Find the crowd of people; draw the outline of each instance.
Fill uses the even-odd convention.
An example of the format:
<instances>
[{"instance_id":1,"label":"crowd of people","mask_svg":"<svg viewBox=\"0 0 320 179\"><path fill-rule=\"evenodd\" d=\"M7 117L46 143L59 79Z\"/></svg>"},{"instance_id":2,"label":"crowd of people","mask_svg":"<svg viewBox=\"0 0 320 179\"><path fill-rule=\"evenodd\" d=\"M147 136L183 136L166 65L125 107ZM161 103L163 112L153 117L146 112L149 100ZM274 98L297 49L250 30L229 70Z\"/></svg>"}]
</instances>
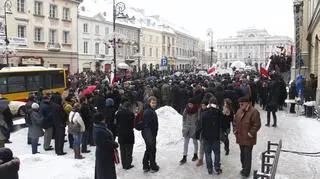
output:
<instances>
[{"instance_id":1,"label":"crowd of people","mask_svg":"<svg viewBox=\"0 0 320 179\"><path fill-rule=\"evenodd\" d=\"M154 74L145 78L117 79L112 83L103 73L83 73L68 76L68 89L63 94L55 93L42 94L41 90L36 94L31 94L26 105L26 123L28 127L28 134L27 143L31 145L32 154L38 154L39 138L44 136L43 147L45 151L54 150L57 155L65 155L64 148L65 141L69 141L69 147L74 150L74 159L84 159L83 153L89 153L88 146L96 146L95 179L116 178L115 164L119 163L118 148L120 148L121 162L123 169L129 170L134 167L132 163L133 150L135 141L134 130L141 131L146 147L142 163L144 172L158 172L160 168L156 161L156 148L158 129L158 117L155 110L162 106L171 106L183 116L182 137L184 138L183 155L179 165L184 165L187 161L189 140L192 139L194 147L192 161L197 161L196 166L203 166L204 158L209 174L222 174L221 161L220 140L224 145L225 155L229 155L230 151L228 136L232 130L236 138L236 142L240 145L242 170L240 174L244 177L249 177L251 171L252 149L256 143L257 135L261 125L260 114L254 107L258 102L267 113L267 122L266 126L270 126L271 113L273 117L273 127L277 127L277 119L276 112L285 105L284 101L287 97L286 84L279 74L271 74L268 78L254 74L245 74L206 76L191 74L172 75L163 77L159 74ZM4 147L4 142L10 139L8 135L4 135L0 127L0 147ZM297 89L293 84L289 91L289 98L298 96ZM88 86L96 86L91 93L85 93ZM214 163L211 157L212 150L214 154ZM54 148L50 143L54 139ZM1 115L6 118L1 110ZM66 135L69 140L64 140ZM291 112L295 112L293 107Z\"/></svg>"}]
</instances>

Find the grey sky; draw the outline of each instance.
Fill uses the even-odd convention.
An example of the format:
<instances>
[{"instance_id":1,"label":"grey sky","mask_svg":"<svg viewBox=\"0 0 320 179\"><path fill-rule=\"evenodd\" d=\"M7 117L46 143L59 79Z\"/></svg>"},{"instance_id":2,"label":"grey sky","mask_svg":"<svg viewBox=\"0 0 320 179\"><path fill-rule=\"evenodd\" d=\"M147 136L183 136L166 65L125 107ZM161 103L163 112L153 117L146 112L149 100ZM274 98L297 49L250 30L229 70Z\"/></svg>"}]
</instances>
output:
<instances>
[{"instance_id":1,"label":"grey sky","mask_svg":"<svg viewBox=\"0 0 320 179\"><path fill-rule=\"evenodd\" d=\"M215 33L215 38L222 38L235 35L236 31L250 27L263 28L267 29L268 32L273 35L285 35L292 38L294 34L293 25L294 27L293 10L293 0L123 0L130 6L144 8L148 14L158 14L164 18L180 26L184 27L194 35L203 39L206 39L206 32L208 28L212 28Z\"/></svg>"}]
</instances>

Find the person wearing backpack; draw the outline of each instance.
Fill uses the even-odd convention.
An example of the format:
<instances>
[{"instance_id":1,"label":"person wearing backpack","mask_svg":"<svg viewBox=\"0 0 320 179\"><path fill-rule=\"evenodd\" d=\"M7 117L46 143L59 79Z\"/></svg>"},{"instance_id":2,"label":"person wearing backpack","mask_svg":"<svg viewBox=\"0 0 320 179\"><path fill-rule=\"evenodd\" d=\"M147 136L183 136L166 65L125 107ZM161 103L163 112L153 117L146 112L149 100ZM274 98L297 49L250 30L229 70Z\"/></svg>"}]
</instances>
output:
<instances>
[{"instance_id":1,"label":"person wearing backpack","mask_svg":"<svg viewBox=\"0 0 320 179\"><path fill-rule=\"evenodd\" d=\"M157 114L155 110L157 106L157 101L156 97L152 96L148 98L147 103L143 111L142 120L143 121L142 136L145 142L146 146L146 150L144 154L143 161L143 168L144 172L148 172L149 170L152 174L159 171L159 167L156 162L156 139L158 131L158 118Z\"/></svg>"},{"instance_id":2,"label":"person wearing backpack","mask_svg":"<svg viewBox=\"0 0 320 179\"><path fill-rule=\"evenodd\" d=\"M69 117L69 121L68 132L72 133L74 141L73 146L74 153L75 157L75 159L82 159L85 158L81 155L80 146L82 142L82 135L85 131L85 127L84 122L80 114L80 105L79 103L75 103L72 111L70 112Z\"/></svg>"},{"instance_id":3,"label":"person wearing backpack","mask_svg":"<svg viewBox=\"0 0 320 179\"><path fill-rule=\"evenodd\" d=\"M129 101L127 101L121 106L119 108L115 116L116 123L118 134L118 141L120 145L120 149L121 159L123 169L124 169L128 170L134 167L132 164L132 155L134 144L134 132L133 127L135 115L132 111L132 107Z\"/></svg>"},{"instance_id":4,"label":"person wearing backpack","mask_svg":"<svg viewBox=\"0 0 320 179\"><path fill-rule=\"evenodd\" d=\"M41 137L45 134L44 133L42 129L42 123L43 121L40 114L39 110L39 106L37 103L33 103L31 106L31 110L29 115L30 121L29 127L28 130L28 138L32 139L31 140L32 152L32 154L36 154L40 152L38 152L38 147L39 137Z\"/></svg>"},{"instance_id":5,"label":"person wearing backpack","mask_svg":"<svg viewBox=\"0 0 320 179\"><path fill-rule=\"evenodd\" d=\"M52 116L52 111L50 108L50 96L48 93L47 95L43 97L43 99L40 104L40 113L43 119L42 128L43 126L44 132L44 141L43 146L45 151L49 151L54 149L53 148L50 144L53 136L53 120L51 116Z\"/></svg>"}]
</instances>

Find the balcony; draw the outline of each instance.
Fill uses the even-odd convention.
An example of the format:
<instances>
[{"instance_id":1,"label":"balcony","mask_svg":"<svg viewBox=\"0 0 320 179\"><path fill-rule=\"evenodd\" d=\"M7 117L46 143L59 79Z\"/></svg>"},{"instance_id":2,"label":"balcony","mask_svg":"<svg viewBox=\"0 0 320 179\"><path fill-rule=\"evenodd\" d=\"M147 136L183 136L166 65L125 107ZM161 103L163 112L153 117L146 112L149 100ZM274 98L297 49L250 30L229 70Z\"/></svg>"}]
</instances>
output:
<instances>
[{"instance_id":1,"label":"balcony","mask_svg":"<svg viewBox=\"0 0 320 179\"><path fill-rule=\"evenodd\" d=\"M82 3L84 1L82 0L65 0L65 1L78 3Z\"/></svg>"},{"instance_id":2,"label":"balcony","mask_svg":"<svg viewBox=\"0 0 320 179\"><path fill-rule=\"evenodd\" d=\"M98 59L104 59L105 58L105 54L96 54L95 57L96 59L100 58Z\"/></svg>"},{"instance_id":3,"label":"balcony","mask_svg":"<svg viewBox=\"0 0 320 179\"><path fill-rule=\"evenodd\" d=\"M61 48L60 44L58 43L48 43L47 48L48 48L48 52L49 51L59 52Z\"/></svg>"}]
</instances>

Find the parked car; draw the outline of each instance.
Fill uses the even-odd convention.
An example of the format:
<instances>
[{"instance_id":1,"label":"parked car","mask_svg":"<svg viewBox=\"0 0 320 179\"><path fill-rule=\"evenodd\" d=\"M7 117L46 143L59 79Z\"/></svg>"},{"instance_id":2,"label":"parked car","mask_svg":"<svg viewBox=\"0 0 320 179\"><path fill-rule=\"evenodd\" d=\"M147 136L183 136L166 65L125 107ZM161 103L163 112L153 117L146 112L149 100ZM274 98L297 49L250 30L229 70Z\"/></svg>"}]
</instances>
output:
<instances>
[{"instance_id":1,"label":"parked car","mask_svg":"<svg viewBox=\"0 0 320 179\"><path fill-rule=\"evenodd\" d=\"M26 103L25 102L17 101L10 101L9 106L10 109L12 114L16 116L24 116L26 111L26 105L25 107Z\"/></svg>"}]
</instances>

